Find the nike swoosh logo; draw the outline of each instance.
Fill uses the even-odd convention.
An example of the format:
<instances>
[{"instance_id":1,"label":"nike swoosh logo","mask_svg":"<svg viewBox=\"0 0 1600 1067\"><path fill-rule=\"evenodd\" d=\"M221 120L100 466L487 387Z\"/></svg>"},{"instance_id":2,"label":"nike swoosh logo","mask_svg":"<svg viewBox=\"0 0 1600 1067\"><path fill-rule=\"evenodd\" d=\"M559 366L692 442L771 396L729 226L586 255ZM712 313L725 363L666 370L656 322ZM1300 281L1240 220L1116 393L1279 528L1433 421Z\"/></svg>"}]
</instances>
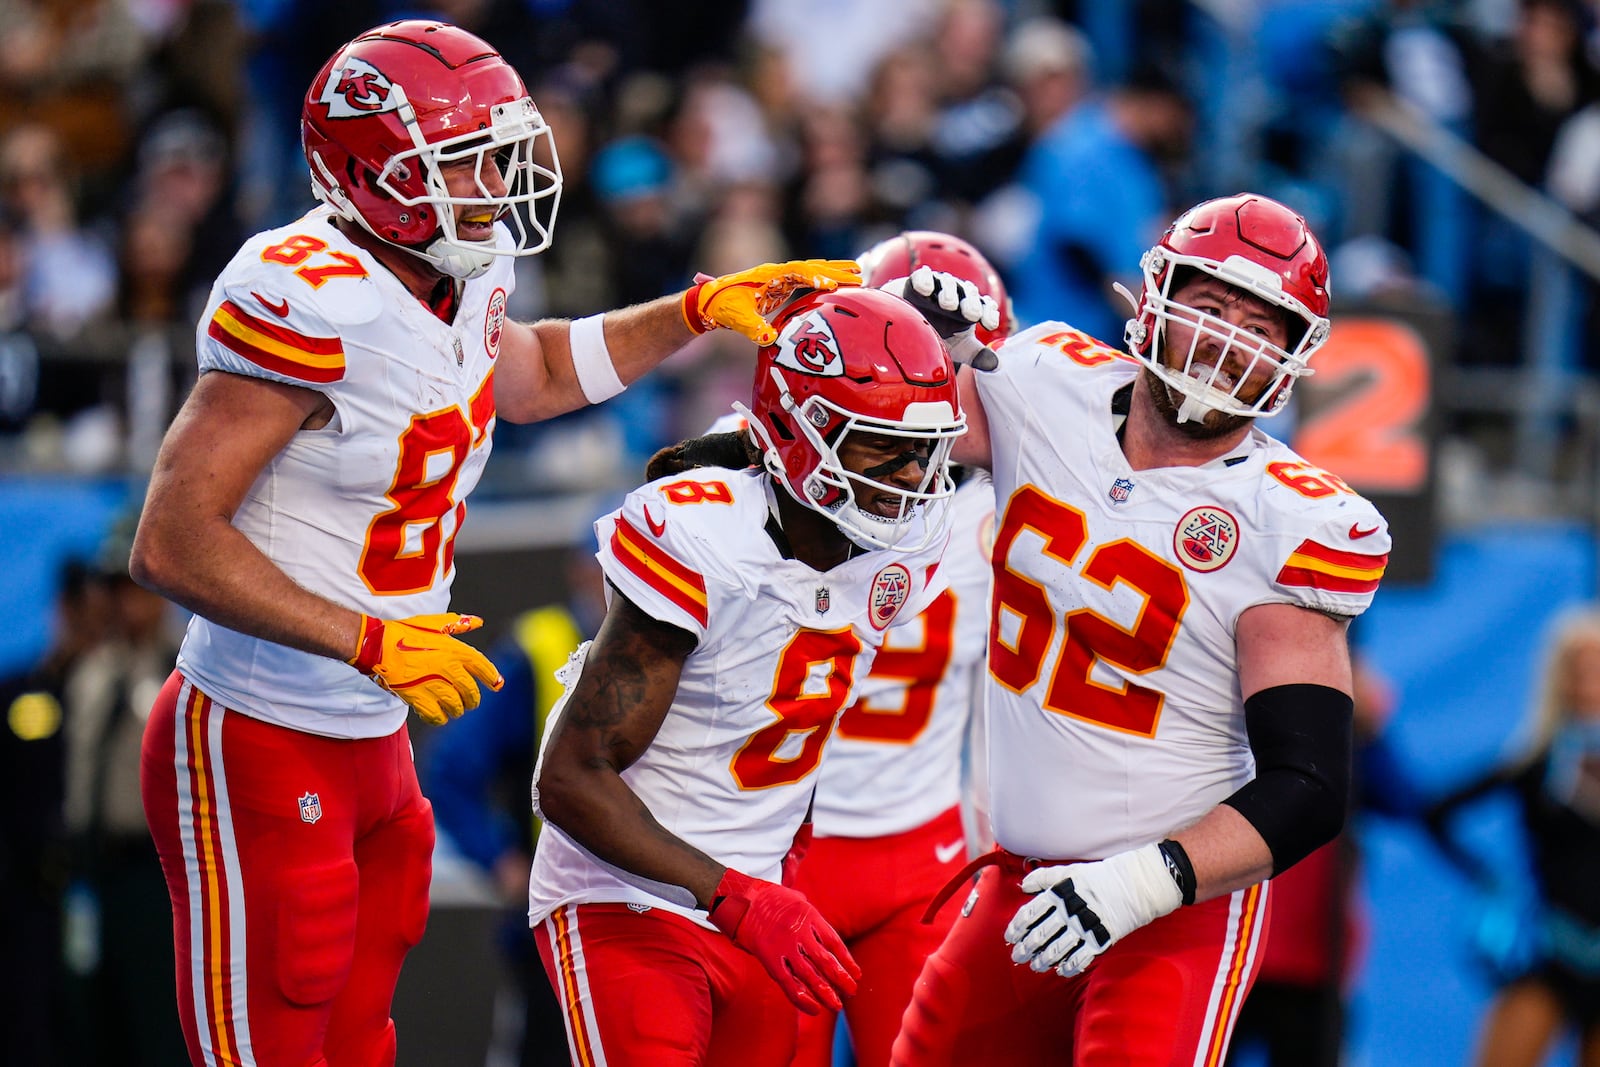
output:
<instances>
[{"instance_id":1,"label":"nike swoosh logo","mask_svg":"<svg viewBox=\"0 0 1600 1067\"><path fill-rule=\"evenodd\" d=\"M403 638L396 642L396 649L405 652L415 652L428 651L429 648L416 646L408 645Z\"/></svg>"},{"instance_id":2,"label":"nike swoosh logo","mask_svg":"<svg viewBox=\"0 0 1600 1067\"><path fill-rule=\"evenodd\" d=\"M664 520L658 523L654 520L646 505L643 509L646 522L653 535L658 539L664 534L666 525Z\"/></svg>"},{"instance_id":3,"label":"nike swoosh logo","mask_svg":"<svg viewBox=\"0 0 1600 1067\"><path fill-rule=\"evenodd\" d=\"M938 863L942 865L948 864L955 860L963 851L965 847L965 841L959 839L947 845L935 845L935 856Z\"/></svg>"},{"instance_id":4,"label":"nike swoosh logo","mask_svg":"<svg viewBox=\"0 0 1600 1067\"><path fill-rule=\"evenodd\" d=\"M274 304L257 292L252 291L251 295L265 308L279 317L287 317L290 310L289 303L286 298L281 300L279 304Z\"/></svg>"},{"instance_id":5,"label":"nike swoosh logo","mask_svg":"<svg viewBox=\"0 0 1600 1067\"><path fill-rule=\"evenodd\" d=\"M1371 535L1377 532L1379 528L1377 525L1369 529L1361 530L1358 523L1352 525L1349 531L1349 537L1352 539L1360 539Z\"/></svg>"}]
</instances>

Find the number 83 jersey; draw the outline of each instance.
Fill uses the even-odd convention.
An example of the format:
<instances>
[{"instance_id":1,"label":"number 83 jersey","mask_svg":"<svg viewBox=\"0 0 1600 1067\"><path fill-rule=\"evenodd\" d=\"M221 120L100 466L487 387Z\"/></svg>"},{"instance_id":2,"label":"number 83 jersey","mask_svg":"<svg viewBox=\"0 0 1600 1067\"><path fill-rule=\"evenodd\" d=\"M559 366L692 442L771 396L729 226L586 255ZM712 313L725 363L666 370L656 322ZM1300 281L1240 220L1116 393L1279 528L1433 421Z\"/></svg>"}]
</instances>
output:
<instances>
[{"instance_id":1,"label":"number 83 jersey","mask_svg":"<svg viewBox=\"0 0 1600 1067\"><path fill-rule=\"evenodd\" d=\"M621 777L663 826L721 863L758 878L777 880L781 861L806 813L837 717L849 706L888 627L915 619L946 587L940 564L948 532L917 551L865 551L822 573L782 553L769 530L772 484L764 471L703 468L641 487L596 525L601 563L608 583L648 615L693 634L698 643L683 665L675 698L652 742ZM704 914L671 902L595 858L553 825L542 830L530 884L530 917L536 922L563 903L608 901L663 907L703 924Z\"/></svg>"},{"instance_id":2,"label":"number 83 jersey","mask_svg":"<svg viewBox=\"0 0 1600 1067\"><path fill-rule=\"evenodd\" d=\"M488 274L465 284L452 323L441 321L390 272L336 229L325 207L247 241L216 281L197 331L199 371L239 374L320 391L335 410L325 427L299 430L261 472L234 515L233 525L295 582L336 603L385 619L448 611L454 540L488 454L494 414L493 371L513 282L508 258L498 258ZM335 737L385 737L403 725L406 705L344 663L238 633L197 616L189 623L178 666L204 692L226 706L289 728Z\"/></svg>"},{"instance_id":3,"label":"number 83 jersey","mask_svg":"<svg viewBox=\"0 0 1600 1067\"><path fill-rule=\"evenodd\" d=\"M975 377L988 420L998 509L993 557L988 697L991 812L997 841L1013 853L1044 858L1095 859L1163 837L1198 818L1254 776L1238 680L1235 629L1241 613L1255 605L1282 602L1349 618L1368 607L1386 565L1390 535L1377 509L1341 481L1255 428L1234 452L1202 466L1131 470L1118 441L1113 399L1122 388L1137 387L1138 363L1059 323L1043 323L1009 340L997 371Z\"/></svg>"}]
</instances>

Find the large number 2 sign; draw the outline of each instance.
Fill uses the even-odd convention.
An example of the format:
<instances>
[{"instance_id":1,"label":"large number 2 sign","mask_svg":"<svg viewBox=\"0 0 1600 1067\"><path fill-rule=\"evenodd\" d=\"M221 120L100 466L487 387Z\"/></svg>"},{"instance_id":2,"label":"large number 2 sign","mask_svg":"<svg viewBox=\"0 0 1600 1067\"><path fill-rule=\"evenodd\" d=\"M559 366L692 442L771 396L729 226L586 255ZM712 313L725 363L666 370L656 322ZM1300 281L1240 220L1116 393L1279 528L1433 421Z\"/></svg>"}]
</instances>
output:
<instances>
[{"instance_id":1,"label":"large number 2 sign","mask_svg":"<svg viewBox=\"0 0 1600 1067\"><path fill-rule=\"evenodd\" d=\"M990 624L990 672L999 682L1020 693L1038 681L1055 634L1056 616L1045 587L1011 568L1008 555L1025 529L1043 539L1043 554L1064 566L1078 569L1083 578L1108 590L1122 582L1144 600L1132 630L1091 611L1082 608L1064 616L1065 637L1042 704L1047 710L1134 734L1153 736L1162 706L1162 693L1130 682L1120 690L1090 678L1097 659L1137 675L1158 669L1166 662L1190 598L1180 568L1128 539L1096 546L1079 568L1076 561L1089 539L1084 513L1027 485L1016 491L1006 508L993 550L994 583ZM1007 631L1001 624L1013 618L1018 624Z\"/></svg>"},{"instance_id":2,"label":"large number 2 sign","mask_svg":"<svg viewBox=\"0 0 1600 1067\"><path fill-rule=\"evenodd\" d=\"M849 628L833 631L800 630L782 651L774 678L773 692L766 705L777 720L753 734L733 758L730 771L742 789L759 789L798 782L818 768L825 743L850 693L856 660L862 649L861 639ZM799 737L797 753L779 756L780 748L796 746L795 737Z\"/></svg>"}]
</instances>

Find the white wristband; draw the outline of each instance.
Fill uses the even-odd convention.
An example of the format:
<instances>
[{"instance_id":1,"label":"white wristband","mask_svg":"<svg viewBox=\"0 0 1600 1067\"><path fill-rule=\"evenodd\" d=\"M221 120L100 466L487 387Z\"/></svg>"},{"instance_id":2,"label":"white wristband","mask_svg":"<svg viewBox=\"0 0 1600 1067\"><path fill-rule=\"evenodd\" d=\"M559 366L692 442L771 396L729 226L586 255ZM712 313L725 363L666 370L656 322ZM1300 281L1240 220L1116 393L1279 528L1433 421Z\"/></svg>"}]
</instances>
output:
<instances>
[{"instance_id":1,"label":"white wristband","mask_svg":"<svg viewBox=\"0 0 1600 1067\"><path fill-rule=\"evenodd\" d=\"M592 404L597 404L622 392L626 388L617 373L605 340L602 313L573 321L569 325L569 343L573 368L584 396Z\"/></svg>"}]
</instances>

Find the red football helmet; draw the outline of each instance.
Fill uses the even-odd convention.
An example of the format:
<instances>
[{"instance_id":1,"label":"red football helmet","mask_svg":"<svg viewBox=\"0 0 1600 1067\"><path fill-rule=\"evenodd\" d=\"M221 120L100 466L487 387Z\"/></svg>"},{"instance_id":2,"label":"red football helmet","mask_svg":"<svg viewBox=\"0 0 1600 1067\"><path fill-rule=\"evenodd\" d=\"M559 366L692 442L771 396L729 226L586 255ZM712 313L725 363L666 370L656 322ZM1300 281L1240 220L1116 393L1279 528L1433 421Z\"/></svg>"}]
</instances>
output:
<instances>
[{"instance_id":1,"label":"red football helmet","mask_svg":"<svg viewBox=\"0 0 1600 1067\"><path fill-rule=\"evenodd\" d=\"M1128 348L1149 370L1186 398L1178 411L1180 421L1203 416L1206 408L1246 417L1273 415L1283 408L1296 378L1312 373L1307 361L1329 336L1328 262L1320 245L1303 218L1277 201L1251 193L1204 201L1176 219L1157 245L1142 256L1143 298L1124 330ZM1207 274L1288 312L1297 323L1290 328L1290 348L1280 348L1243 329L1170 299L1187 268ZM1202 336L1221 342L1223 357L1231 351L1244 359L1245 368L1230 387L1218 379L1225 360L1217 356L1213 367L1196 358ZM1167 364L1162 350L1165 327L1170 321L1194 328L1193 340L1179 367ZM1271 370L1271 379L1253 402L1240 395L1253 370L1263 366Z\"/></svg>"},{"instance_id":2,"label":"red football helmet","mask_svg":"<svg viewBox=\"0 0 1600 1067\"><path fill-rule=\"evenodd\" d=\"M952 364L936 332L916 310L898 297L870 288L849 287L830 292L808 291L783 308L774 320L779 339L759 351L751 408L736 404L763 451L765 467L795 500L833 520L856 543L869 547L921 548L944 531L954 487L946 464L955 439L965 432ZM857 432L933 443L920 484L914 491L846 470L837 452L846 435ZM883 517L856 506L856 483L901 497L898 515ZM922 537L910 537L919 511Z\"/></svg>"},{"instance_id":3,"label":"red football helmet","mask_svg":"<svg viewBox=\"0 0 1600 1067\"><path fill-rule=\"evenodd\" d=\"M562 183L553 137L516 71L486 42L456 27L433 21L407 20L369 30L343 47L327 62L311 84L303 108L302 139L316 197L383 240L415 254L444 273L464 280L484 273L495 256L531 255L549 246ZM507 224L509 235L496 226L487 239L471 240L458 236L456 207L481 209L482 216ZM476 188L471 195L451 195L442 168L463 161L472 163ZM547 141L547 158L539 157L539 141Z\"/></svg>"},{"instance_id":4,"label":"red football helmet","mask_svg":"<svg viewBox=\"0 0 1600 1067\"><path fill-rule=\"evenodd\" d=\"M976 248L961 238L935 231L905 231L875 245L857 257L862 270L864 285L878 289L895 280L909 277L912 272L922 266L953 275L976 286L980 293L995 300L1000 310L1000 324L993 331L980 326L975 331L979 340L992 348L1015 330L1015 319L1010 298L996 270Z\"/></svg>"}]
</instances>

